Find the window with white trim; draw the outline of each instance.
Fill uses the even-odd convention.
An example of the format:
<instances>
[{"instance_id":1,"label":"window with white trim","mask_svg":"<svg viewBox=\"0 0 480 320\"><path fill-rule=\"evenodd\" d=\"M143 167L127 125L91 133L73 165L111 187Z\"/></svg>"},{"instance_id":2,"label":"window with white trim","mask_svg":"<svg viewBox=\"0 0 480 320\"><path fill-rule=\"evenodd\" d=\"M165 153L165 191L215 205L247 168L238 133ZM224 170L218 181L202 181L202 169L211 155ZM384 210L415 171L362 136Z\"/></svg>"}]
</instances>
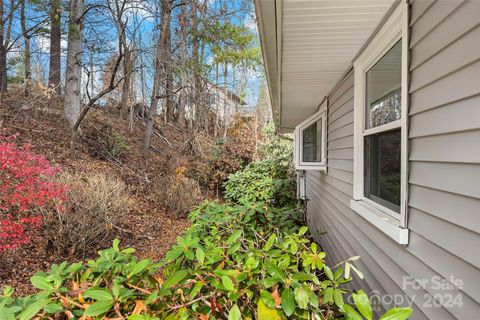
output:
<instances>
[{"instance_id":1,"label":"window with white trim","mask_svg":"<svg viewBox=\"0 0 480 320\"><path fill-rule=\"evenodd\" d=\"M326 170L326 112L323 107L321 110L310 117L296 127L295 132L295 165L297 170Z\"/></svg>"},{"instance_id":2,"label":"window with white trim","mask_svg":"<svg viewBox=\"0 0 480 320\"><path fill-rule=\"evenodd\" d=\"M402 2L397 7L370 43L354 63L355 86L354 101L354 197L350 207L399 243L408 244L408 229L406 229L407 143L407 116L408 104L407 77L408 27L407 4Z\"/></svg>"}]
</instances>

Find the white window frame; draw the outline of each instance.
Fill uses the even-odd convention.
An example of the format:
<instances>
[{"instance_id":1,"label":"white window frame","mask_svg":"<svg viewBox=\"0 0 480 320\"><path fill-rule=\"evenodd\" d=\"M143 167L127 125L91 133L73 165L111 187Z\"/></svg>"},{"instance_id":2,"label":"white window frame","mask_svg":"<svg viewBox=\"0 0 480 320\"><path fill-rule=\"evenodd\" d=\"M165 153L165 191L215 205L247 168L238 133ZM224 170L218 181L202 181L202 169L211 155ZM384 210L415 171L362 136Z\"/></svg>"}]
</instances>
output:
<instances>
[{"instance_id":1,"label":"white window frame","mask_svg":"<svg viewBox=\"0 0 480 320\"><path fill-rule=\"evenodd\" d=\"M351 208L400 244L408 245L409 233L407 227L407 150L408 134L407 130L408 108L408 4L402 0L379 31L365 49L354 62L354 174L354 181L353 200L351 200ZM401 155L400 214L364 196L364 136L393 129L401 127ZM402 38L401 111L401 119L377 127L365 129L366 72L391 49Z\"/></svg>"},{"instance_id":2,"label":"white window frame","mask_svg":"<svg viewBox=\"0 0 480 320\"><path fill-rule=\"evenodd\" d=\"M296 127L295 130L294 141L295 139L294 150L294 154L295 170L309 170L326 171L326 154L327 150L326 145L327 141L326 136L327 133L326 128L327 121L326 120L326 102L320 108L320 110L305 120ZM319 121L317 120L321 120L322 127L321 134L321 156L322 158L320 162L303 162L303 130L307 128L315 122Z\"/></svg>"}]
</instances>

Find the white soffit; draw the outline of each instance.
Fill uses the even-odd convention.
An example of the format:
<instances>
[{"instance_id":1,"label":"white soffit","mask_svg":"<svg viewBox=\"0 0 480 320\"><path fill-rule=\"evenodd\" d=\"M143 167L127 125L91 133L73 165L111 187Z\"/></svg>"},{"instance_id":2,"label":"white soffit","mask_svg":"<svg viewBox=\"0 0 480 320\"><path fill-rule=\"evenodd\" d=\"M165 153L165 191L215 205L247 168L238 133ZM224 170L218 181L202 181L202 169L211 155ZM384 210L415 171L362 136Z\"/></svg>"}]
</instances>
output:
<instances>
[{"instance_id":1,"label":"white soffit","mask_svg":"<svg viewBox=\"0 0 480 320\"><path fill-rule=\"evenodd\" d=\"M343 74L350 68L352 60L374 31L396 0L282 0L281 40L281 121L280 125L284 130L289 131L316 111L324 96L328 95Z\"/></svg>"}]
</instances>

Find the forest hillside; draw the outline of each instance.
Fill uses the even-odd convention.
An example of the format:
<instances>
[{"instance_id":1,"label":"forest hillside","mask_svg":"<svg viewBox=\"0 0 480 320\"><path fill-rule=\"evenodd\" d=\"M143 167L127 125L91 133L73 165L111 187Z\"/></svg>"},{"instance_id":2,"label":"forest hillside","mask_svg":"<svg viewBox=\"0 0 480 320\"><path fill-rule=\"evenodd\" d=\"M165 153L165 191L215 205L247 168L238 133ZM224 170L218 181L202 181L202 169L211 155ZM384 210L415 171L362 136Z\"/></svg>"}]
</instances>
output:
<instances>
[{"instance_id":1,"label":"forest hillside","mask_svg":"<svg viewBox=\"0 0 480 320\"><path fill-rule=\"evenodd\" d=\"M130 127L130 120L114 107L92 109L82 127L72 152L70 132L62 116L62 98L38 94L25 97L21 94L10 93L0 103L0 138L12 140L19 149L30 144L33 153L45 156L52 166L60 168L59 178L62 184L69 186L70 202L65 216L72 215L71 221L64 220L61 224L55 219L46 219L43 227L35 231L29 242L13 251L0 253L0 285L13 285L18 293L30 292L32 288L28 280L35 270L48 268L50 264L63 261L90 258L100 249L110 246L115 237L122 239L122 243L136 248L139 256L159 259L189 224L186 218L188 212L205 198L222 199L224 182L229 174L243 167L255 158L256 147L262 140L258 117L246 117L238 115L232 123L227 139L217 138L204 131L194 133L157 118L148 157L144 154L141 147L144 135L145 122L139 114L134 117L134 125Z\"/></svg>"}]
</instances>

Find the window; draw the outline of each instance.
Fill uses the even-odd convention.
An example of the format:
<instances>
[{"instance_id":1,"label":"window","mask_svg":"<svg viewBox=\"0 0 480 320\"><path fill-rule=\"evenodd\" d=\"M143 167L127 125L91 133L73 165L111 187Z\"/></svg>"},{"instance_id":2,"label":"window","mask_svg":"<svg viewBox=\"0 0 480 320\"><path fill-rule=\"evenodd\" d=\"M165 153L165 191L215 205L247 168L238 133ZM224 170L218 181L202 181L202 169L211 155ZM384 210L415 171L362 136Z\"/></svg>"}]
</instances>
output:
<instances>
[{"instance_id":1,"label":"window","mask_svg":"<svg viewBox=\"0 0 480 320\"><path fill-rule=\"evenodd\" d=\"M350 207L401 244L408 244L408 229L406 229L407 141L407 78L408 74L407 63L408 26L407 5L401 2L369 44L354 63L355 82L354 107L355 111L354 134L354 197Z\"/></svg>"},{"instance_id":2,"label":"window","mask_svg":"<svg viewBox=\"0 0 480 320\"><path fill-rule=\"evenodd\" d=\"M400 122L395 121L401 120L401 39L379 60L366 73L366 94L364 144L364 196L369 199L397 213L400 211L400 189L401 135ZM381 131L369 134L367 129L378 128ZM389 126L382 130L381 126L385 126L396 122L394 130Z\"/></svg>"},{"instance_id":3,"label":"window","mask_svg":"<svg viewBox=\"0 0 480 320\"><path fill-rule=\"evenodd\" d=\"M326 129L325 131L326 116L325 105L320 111L316 113L296 127L295 132L295 164L297 170L326 170Z\"/></svg>"},{"instance_id":4,"label":"window","mask_svg":"<svg viewBox=\"0 0 480 320\"><path fill-rule=\"evenodd\" d=\"M303 129L302 136L302 163L311 163L322 162L321 138L322 136L322 118L309 125L307 128Z\"/></svg>"}]
</instances>

